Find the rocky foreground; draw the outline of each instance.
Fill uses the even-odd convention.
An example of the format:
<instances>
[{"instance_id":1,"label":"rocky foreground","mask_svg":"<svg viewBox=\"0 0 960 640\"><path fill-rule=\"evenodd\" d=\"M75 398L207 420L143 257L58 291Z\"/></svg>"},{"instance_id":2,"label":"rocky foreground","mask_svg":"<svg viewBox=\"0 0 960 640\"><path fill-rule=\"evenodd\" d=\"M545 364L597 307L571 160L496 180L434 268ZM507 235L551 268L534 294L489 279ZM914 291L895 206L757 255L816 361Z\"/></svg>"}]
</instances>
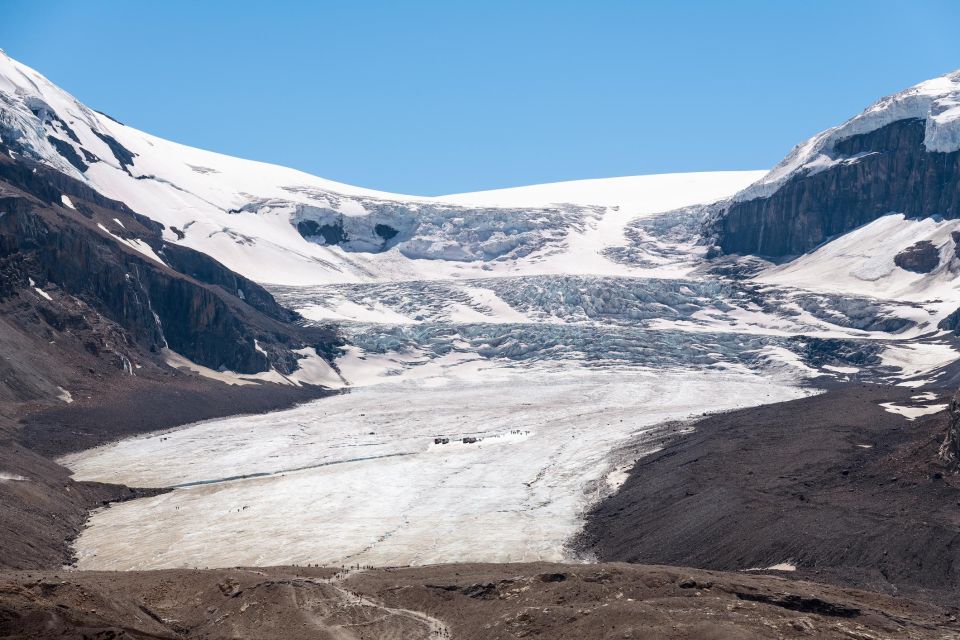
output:
<instances>
[{"instance_id":1,"label":"rocky foreground","mask_svg":"<svg viewBox=\"0 0 960 640\"><path fill-rule=\"evenodd\" d=\"M883 407L908 411L912 405L946 407L952 395L947 389L918 398L914 389L874 385L843 385L817 396L714 415L698 422L694 433L670 443L660 451L639 461L618 493L594 507L581 541L584 550L601 560L680 565L732 570L788 563L796 567L795 575L807 579L934 601L953 607L960 587L960 558L956 543L960 534L960 479L938 455L952 414L945 410L912 419Z\"/></svg>"},{"instance_id":2,"label":"rocky foreground","mask_svg":"<svg viewBox=\"0 0 960 640\"><path fill-rule=\"evenodd\" d=\"M0 636L14 638L256 638L387 639L448 638L487 640L512 638L589 639L654 638L931 638L960 637L960 626L951 612L933 605L865 592L762 575L713 572L661 566L617 564L587 565L515 564L497 565L454 565L335 573L329 569L288 567L260 569L110 573L66 572L19 572L0 575Z\"/></svg>"}]
</instances>

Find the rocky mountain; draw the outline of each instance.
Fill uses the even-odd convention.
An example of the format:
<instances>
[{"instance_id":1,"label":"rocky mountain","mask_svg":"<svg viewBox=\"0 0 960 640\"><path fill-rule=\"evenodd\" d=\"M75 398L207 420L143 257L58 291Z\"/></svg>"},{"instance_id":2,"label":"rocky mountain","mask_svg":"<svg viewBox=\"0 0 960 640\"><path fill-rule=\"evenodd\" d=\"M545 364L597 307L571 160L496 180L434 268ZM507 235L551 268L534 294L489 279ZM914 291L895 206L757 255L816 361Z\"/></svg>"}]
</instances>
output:
<instances>
[{"instance_id":1,"label":"rocky mountain","mask_svg":"<svg viewBox=\"0 0 960 640\"><path fill-rule=\"evenodd\" d=\"M645 176L541 186L533 199L511 190L485 195L470 194L433 198L386 193L338 183L284 167L240 159L177 144L124 125L89 108L33 70L0 53L0 137L14 158L38 161L157 222L158 237L168 246L188 247L206 254L240 275L262 284L314 285L512 273L521 265L570 249L572 237L593 227L606 207L622 207L623 222L636 214L722 199L761 176L761 172L723 172L685 176ZM114 234L120 230L108 219L103 225ZM570 267L538 266L540 272ZM591 263L581 266L594 272L600 267Z\"/></svg>"},{"instance_id":2,"label":"rocky mountain","mask_svg":"<svg viewBox=\"0 0 960 640\"><path fill-rule=\"evenodd\" d=\"M886 215L899 212L908 218L960 218L960 70L879 100L859 115L800 144L765 177L737 194L716 212L708 228L722 252L781 258L805 253L824 242Z\"/></svg>"},{"instance_id":3,"label":"rocky mountain","mask_svg":"<svg viewBox=\"0 0 960 640\"><path fill-rule=\"evenodd\" d=\"M206 254L164 239L176 231L132 209L129 205L108 196L102 182L91 178L91 165L103 164L128 176L137 156L104 130L81 127L78 117L102 118L76 102L56 110L42 96L59 91L31 71L0 55L0 296L5 304L17 306L19 316L34 315L40 322L23 322L24 331L83 335L83 346L90 354L112 360L117 368L133 376L146 359L163 364L171 352L205 368L248 374L275 372L281 376L297 371L303 348L328 356L338 340L330 331L297 326L298 315L281 307L265 289ZM81 144L79 134L97 142L92 151ZM23 388L17 394L31 397Z\"/></svg>"},{"instance_id":4,"label":"rocky mountain","mask_svg":"<svg viewBox=\"0 0 960 640\"><path fill-rule=\"evenodd\" d=\"M36 85L6 58L0 55L0 254L0 550L0 565L11 567L53 566L70 560L68 540L80 530L90 508L142 494L126 487L73 481L68 471L46 457L84 446L95 446L129 433L162 428L240 411L257 412L294 404L329 393L320 385L342 340L333 329L304 326L300 316L280 306L263 287L206 254L164 241L168 229L105 193L79 169L95 162L91 151L66 144L57 133L75 145L72 111L61 115L37 98ZM103 153L124 167L134 160L115 139L99 131ZM307 362L315 375L306 380L301 373Z\"/></svg>"}]
</instances>

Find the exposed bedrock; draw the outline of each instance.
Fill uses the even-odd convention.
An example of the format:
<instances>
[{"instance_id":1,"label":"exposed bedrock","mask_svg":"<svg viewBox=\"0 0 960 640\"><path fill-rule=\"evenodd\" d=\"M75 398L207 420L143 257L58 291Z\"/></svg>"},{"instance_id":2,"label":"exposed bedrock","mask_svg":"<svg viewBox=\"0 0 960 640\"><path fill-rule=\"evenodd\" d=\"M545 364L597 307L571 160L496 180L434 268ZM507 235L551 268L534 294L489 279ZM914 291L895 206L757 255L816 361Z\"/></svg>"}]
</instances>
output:
<instances>
[{"instance_id":1,"label":"exposed bedrock","mask_svg":"<svg viewBox=\"0 0 960 640\"><path fill-rule=\"evenodd\" d=\"M156 249L158 253L170 267L203 283L218 286L231 295L239 298L266 315L279 321L290 322L297 319L297 314L279 305L270 293L256 283L228 269L206 254L179 245L163 244Z\"/></svg>"},{"instance_id":2,"label":"exposed bedrock","mask_svg":"<svg viewBox=\"0 0 960 640\"><path fill-rule=\"evenodd\" d=\"M949 405L949 419L947 427L947 431L943 442L939 450L939 457L948 467L953 472L960 470L960 390L953 397Z\"/></svg>"},{"instance_id":3,"label":"exposed bedrock","mask_svg":"<svg viewBox=\"0 0 960 640\"><path fill-rule=\"evenodd\" d=\"M272 366L285 373L296 368L297 357L291 349L336 341L330 332L302 329L289 323L297 316L279 306L268 292L215 261L188 248L162 244L159 226L132 212L125 205L103 198L81 183L49 168L12 162L5 154L0 161L0 295L8 296L34 285L48 289L53 285L66 295L75 297L125 330L129 344L155 353L166 346L203 365L246 373L265 371ZM131 247L150 246L167 261L165 266ZM61 205L62 194L71 198L71 206ZM58 303L51 298L51 309Z\"/></svg>"},{"instance_id":4,"label":"exposed bedrock","mask_svg":"<svg viewBox=\"0 0 960 640\"><path fill-rule=\"evenodd\" d=\"M954 334L960 335L960 308L959 308L941 320L938 324L938 328L954 332Z\"/></svg>"},{"instance_id":5,"label":"exposed bedrock","mask_svg":"<svg viewBox=\"0 0 960 640\"><path fill-rule=\"evenodd\" d=\"M891 212L903 213L909 217L942 216L948 218L960 218L960 151L945 153L926 151L924 146L925 124L920 118L897 121L869 133L852 136L839 141L828 151L831 161L826 168L812 170L808 168L793 176L768 197L728 203L711 224L716 244L726 253L752 254L779 257L803 254L832 237L845 233Z\"/></svg>"},{"instance_id":6,"label":"exposed bedrock","mask_svg":"<svg viewBox=\"0 0 960 640\"><path fill-rule=\"evenodd\" d=\"M938 266L940 261L939 250L929 241L920 241L897 254L894 258L894 263L899 267L908 271L919 273L930 273Z\"/></svg>"}]
</instances>

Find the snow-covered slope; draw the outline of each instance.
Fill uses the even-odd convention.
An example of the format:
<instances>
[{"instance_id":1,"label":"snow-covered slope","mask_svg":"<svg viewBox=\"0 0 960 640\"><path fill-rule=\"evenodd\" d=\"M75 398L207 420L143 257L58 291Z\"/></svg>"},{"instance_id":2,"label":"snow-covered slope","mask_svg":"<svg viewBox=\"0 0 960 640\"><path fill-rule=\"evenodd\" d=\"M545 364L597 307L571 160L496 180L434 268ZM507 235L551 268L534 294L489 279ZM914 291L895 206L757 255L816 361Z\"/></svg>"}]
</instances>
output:
<instances>
[{"instance_id":1,"label":"snow-covered slope","mask_svg":"<svg viewBox=\"0 0 960 640\"><path fill-rule=\"evenodd\" d=\"M960 302L960 262L956 259L957 243L952 233L960 231L960 221L926 218L917 220L905 218L902 214L890 214L850 232L795 260L766 270L757 278L761 282L814 290L920 302L941 299L952 312ZM940 263L928 273L919 273L899 267L895 262L896 256L919 242L928 242L934 247Z\"/></svg>"},{"instance_id":2,"label":"snow-covered slope","mask_svg":"<svg viewBox=\"0 0 960 640\"><path fill-rule=\"evenodd\" d=\"M761 176L761 172L724 172L581 181L494 192L431 198L385 193L342 184L283 167L231 157L167 141L119 123L88 108L30 68L0 54L0 138L11 153L31 157L86 182L100 192L165 225L164 239L210 254L231 269L256 281L292 285L448 277L473 272L485 274L556 273L559 256L570 252L581 269L598 273L624 273L625 268L599 255L604 247L623 243L623 226L635 215L713 201L730 195Z\"/></svg>"},{"instance_id":3,"label":"snow-covered slope","mask_svg":"<svg viewBox=\"0 0 960 640\"><path fill-rule=\"evenodd\" d=\"M633 176L569 181L442 196L436 200L458 205L512 207L543 207L565 203L619 208L632 215L672 210L698 203L711 203L729 196L731 186L741 180L750 183L763 177L767 171L745 171L741 172L704 172Z\"/></svg>"}]
</instances>

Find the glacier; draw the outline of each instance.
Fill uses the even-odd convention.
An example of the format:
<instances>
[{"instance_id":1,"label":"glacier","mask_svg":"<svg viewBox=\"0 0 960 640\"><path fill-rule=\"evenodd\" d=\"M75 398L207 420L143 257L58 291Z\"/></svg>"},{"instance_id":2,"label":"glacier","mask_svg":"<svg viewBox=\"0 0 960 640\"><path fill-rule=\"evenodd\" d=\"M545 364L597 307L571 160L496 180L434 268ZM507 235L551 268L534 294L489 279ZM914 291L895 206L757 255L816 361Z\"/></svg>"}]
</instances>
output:
<instances>
[{"instance_id":1,"label":"glacier","mask_svg":"<svg viewBox=\"0 0 960 640\"><path fill-rule=\"evenodd\" d=\"M929 310L919 303L830 293L702 274L694 279L553 274L355 283L301 287L271 286L277 299L317 323L335 323L349 342L333 363L347 393L263 416L237 416L129 439L62 458L78 478L173 488L171 493L99 509L74 545L80 569L130 569L287 564L400 566L444 562L582 561L574 545L585 511L615 488L636 460L657 451L665 439L688 431L705 410L717 411L798 398L818 392L818 380L857 380L918 386L934 380L958 357L952 342L932 325Z\"/></svg>"},{"instance_id":2,"label":"glacier","mask_svg":"<svg viewBox=\"0 0 960 640\"><path fill-rule=\"evenodd\" d=\"M234 416L116 442L62 458L78 479L172 488L169 493L98 509L74 545L81 569L117 569L321 563L390 565L469 561L580 560L570 545L589 506L614 489L635 461L687 429L704 413L799 398L840 380L920 387L947 379L958 356L955 335L939 326L960 304L953 281L960 268L956 222L887 215L783 264L751 257L714 259L699 231L721 202L767 195L792 174L824 170L835 140L905 117L924 119L929 151L960 147L957 73L887 98L858 117L803 144L772 171L739 171L608 178L431 197L387 193L334 182L283 167L236 158L163 140L93 111L34 71L0 53L0 138L10 153L49 165L164 226L163 242L195 248L264 286L308 323L335 325L347 344L327 360L304 349L297 372L245 375L206 369L168 350L166 362L232 384L318 384L343 390L343 394L264 416ZM921 240L938 249L942 264L930 274L909 273L895 266L894 255ZM162 262L161 253L103 221L102 233Z\"/></svg>"}]
</instances>

